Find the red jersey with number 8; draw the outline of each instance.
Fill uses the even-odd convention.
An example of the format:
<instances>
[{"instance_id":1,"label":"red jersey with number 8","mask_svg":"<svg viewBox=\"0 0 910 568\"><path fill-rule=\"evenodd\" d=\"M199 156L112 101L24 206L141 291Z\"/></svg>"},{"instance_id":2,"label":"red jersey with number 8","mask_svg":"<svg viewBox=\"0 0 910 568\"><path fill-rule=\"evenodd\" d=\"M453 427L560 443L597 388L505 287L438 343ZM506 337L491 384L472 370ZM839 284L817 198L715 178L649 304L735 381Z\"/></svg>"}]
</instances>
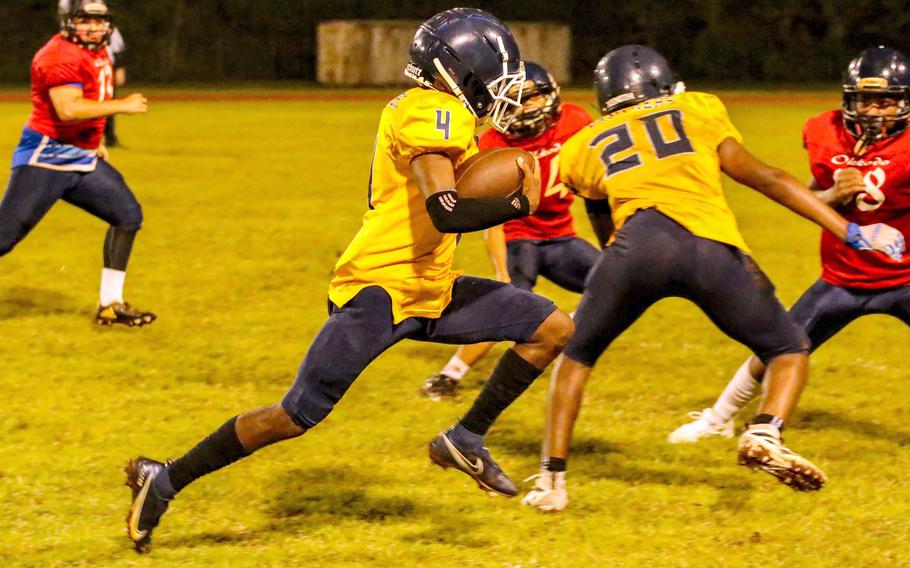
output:
<instances>
[{"instance_id":1,"label":"red jersey with number 8","mask_svg":"<svg viewBox=\"0 0 910 568\"><path fill-rule=\"evenodd\" d=\"M820 188L825 189L833 186L835 173L843 168L856 168L863 174L866 190L845 206L838 207L838 211L849 221L862 225L885 223L901 231L906 238L910 238L910 131L876 142L861 156L854 155L855 140L843 126L841 110L833 110L807 120L803 133L804 144L809 154L811 172ZM829 283L841 287L868 289L884 289L910 285L910 254L905 255L903 261L895 261L881 253L855 250L826 230L821 237L822 278Z\"/></svg>"},{"instance_id":2,"label":"red jersey with number 8","mask_svg":"<svg viewBox=\"0 0 910 568\"><path fill-rule=\"evenodd\" d=\"M564 184L559 181L558 155L563 143L592 121L589 115L582 107L569 103L561 104L561 114L556 124L538 136L530 138L511 138L491 129L484 133L479 139L479 149L484 150L497 147L512 147L524 149L534 155L538 159L541 169L541 197L538 209L533 215L509 221L504 224L504 233L507 241L522 239L533 240L548 240L556 238L576 236L570 211L573 197Z\"/></svg>"},{"instance_id":3,"label":"red jersey with number 8","mask_svg":"<svg viewBox=\"0 0 910 568\"><path fill-rule=\"evenodd\" d=\"M63 122L54 109L49 92L53 87L72 86L82 89L84 99L103 101L113 99L113 76L111 59L106 49L90 50L67 40L58 34L53 37L36 53L31 66L32 99L33 110L27 124L29 128L56 140L84 148L93 149L100 145L107 117L77 121Z\"/></svg>"}]
</instances>

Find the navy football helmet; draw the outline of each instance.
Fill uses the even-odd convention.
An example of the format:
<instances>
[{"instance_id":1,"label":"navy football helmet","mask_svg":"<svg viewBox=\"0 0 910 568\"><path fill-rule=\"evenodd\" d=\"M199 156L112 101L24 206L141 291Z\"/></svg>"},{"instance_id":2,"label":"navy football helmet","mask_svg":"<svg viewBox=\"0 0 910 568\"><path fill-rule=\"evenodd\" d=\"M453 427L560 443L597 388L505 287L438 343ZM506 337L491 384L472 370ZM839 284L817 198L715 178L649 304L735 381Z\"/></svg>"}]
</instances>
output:
<instances>
[{"instance_id":1,"label":"navy football helmet","mask_svg":"<svg viewBox=\"0 0 910 568\"><path fill-rule=\"evenodd\" d=\"M96 50L109 43L113 30L111 15L106 0L69 0L68 8L61 11L61 30L64 37L73 42L90 49ZM88 43L79 38L76 32L76 21L81 18L94 18L103 20L108 23L107 29L99 42ZM64 3L61 2L61 9Z\"/></svg>"},{"instance_id":2,"label":"navy football helmet","mask_svg":"<svg viewBox=\"0 0 910 568\"><path fill-rule=\"evenodd\" d=\"M447 92L457 97L477 118L489 118L490 125L503 132L521 109L521 89L515 91L513 87L522 85L526 77L518 47L511 33L501 21L485 11L468 8L454 8L440 13L423 23L418 30L410 47L410 60L405 69L405 75L425 87Z\"/></svg>"},{"instance_id":3,"label":"navy football helmet","mask_svg":"<svg viewBox=\"0 0 910 568\"><path fill-rule=\"evenodd\" d=\"M910 62L904 54L897 50L884 47L866 49L850 62L845 73L843 88L842 114L845 127L851 135L858 139L857 153L874 142L901 133L906 129L910 115ZM889 99L895 102L897 111L886 114L870 114L867 109L883 99Z\"/></svg>"},{"instance_id":4,"label":"navy football helmet","mask_svg":"<svg viewBox=\"0 0 910 568\"><path fill-rule=\"evenodd\" d=\"M639 45L625 45L609 52L600 60L594 72L595 86L601 113L607 114L652 98L682 92L685 88L683 83L675 81L669 65L663 56L653 49Z\"/></svg>"},{"instance_id":5,"label":"navy football helmet","mask_svg":"<svg viewBox=\"0 0 910 568\"><path fill-rule=\"evenodd\" d=\"M555 79L545 68L534 62L525 61L525 67L526 77L520 95L523 105L521 110L506 130L506 134L511 137L523 138L537 136L553 126L559 119L561 110L560 89ZM541 96L540 104L529 105L530 99ZM515 98L519 93L511 92L510 97ZM517 91L518 86L512 88Z\"/></svg>"}]
</instances>

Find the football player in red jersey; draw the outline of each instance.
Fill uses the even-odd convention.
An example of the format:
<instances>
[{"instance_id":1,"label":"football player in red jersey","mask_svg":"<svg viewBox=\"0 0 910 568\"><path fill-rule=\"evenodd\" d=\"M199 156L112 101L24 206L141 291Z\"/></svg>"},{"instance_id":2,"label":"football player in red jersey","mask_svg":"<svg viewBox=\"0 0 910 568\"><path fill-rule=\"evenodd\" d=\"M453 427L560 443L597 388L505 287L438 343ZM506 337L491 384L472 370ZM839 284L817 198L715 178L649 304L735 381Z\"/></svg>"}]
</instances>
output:
<instances>
[{"instance_id":1,"label":"football player in red jersey","mask_svg":"<svg viewBox=\"0 0 910 568\"><path fill-rule=\"evenodd\" d=\"M559 182L559 150L565 141L592 121L583 107L560 101L558 84L546 69L536 63L525 61L526 78L522 111L504 134L491 129L480 136L479 150L501 147L522 148L536 156L541 166L542 191L539 207L533 215L517 219L487 230L485 237L497 279L531 291L540 275L570 291L582 293L586 275L599 257L597 249L587 241L576 236L570 209L573 199L565 185ZM495 343L481 343L460 347L442 370L426 379L419 392L433 400L455 397L461 380L468 370L488 353Z\"/></svg>"},{"instance_id":2,"label":"football player in red jersey","mask_svg":"<svg viewBox=\"0 0 910 568\"><path fill-rule=\"evenodd\" d=\"M134 308L123 300L125 273L135 236L142 223L141 207L118 171L107 162L107 153L101 144L106 118L115 114L141 114L147 111L147 101L141 94L134 94L122 99L113 99L113 75L110 57L105 47L111 35L111 18L106 3L101 0L77 0L62 20L62 29L36 53L31 68L33 110L13 156L11 176L0 209L0 257L9 252L31 231L57 200L63 199L110 224L103 247L104 264L96 322L103 325L118 324L141 326L154 322L155 314Z\"/></svg>"},{"instance_id":3,"label":"football player in red jersey","mask_svg":"<svg viewBox=\"0 0 910 568\"><path fill-rule=\"evenodd\" d=\"M850 62L845 76L842 109L825 112L808 120L803 131L804 146L808 151L812 176L810 186L820 198L836 209L848 220L862 225L885 223L910 236L910 133L906 132L910 115L910 60L898 50L880 47L866 50ZM910 325L910 255L896 261L885 255L862 253L844 244L827 232L823 232L821 239L822 274L820 279L803 294L790 311L809 337L813 351L854 320L868 314L889 314ZM669 435L670 443L693 442L708 436L733 436L733 416L760 392L765 366L753 356L742 365L712 408L690 414L695 420L680 427Z\"/></svg>"}]
</instances>

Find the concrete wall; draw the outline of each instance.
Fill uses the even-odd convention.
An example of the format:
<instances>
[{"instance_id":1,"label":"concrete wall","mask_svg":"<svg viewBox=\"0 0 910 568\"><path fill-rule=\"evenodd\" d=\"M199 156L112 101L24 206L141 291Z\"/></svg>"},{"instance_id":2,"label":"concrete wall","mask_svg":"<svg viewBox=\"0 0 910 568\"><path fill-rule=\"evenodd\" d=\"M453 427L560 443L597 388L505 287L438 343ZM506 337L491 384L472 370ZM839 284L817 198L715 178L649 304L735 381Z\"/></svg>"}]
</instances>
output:
<instances>
[{"instance_id":1,"label":"concrete wall","mask_svg":"<svg viewBox=\"0 0 910 568\"><path fill-rule=\"evenodd\" d=\"M409 81L402 73L408 59L408 48L420 21L394 20L337 20L319 23L317 34L317 80L325 85L360 86L407 85ZM515 37L524 59L538 62L548 69L558 81L565 83L570 81L571 32L568 26L544 23L517 22L508 26Z\"/></svg>"}]
</instances>

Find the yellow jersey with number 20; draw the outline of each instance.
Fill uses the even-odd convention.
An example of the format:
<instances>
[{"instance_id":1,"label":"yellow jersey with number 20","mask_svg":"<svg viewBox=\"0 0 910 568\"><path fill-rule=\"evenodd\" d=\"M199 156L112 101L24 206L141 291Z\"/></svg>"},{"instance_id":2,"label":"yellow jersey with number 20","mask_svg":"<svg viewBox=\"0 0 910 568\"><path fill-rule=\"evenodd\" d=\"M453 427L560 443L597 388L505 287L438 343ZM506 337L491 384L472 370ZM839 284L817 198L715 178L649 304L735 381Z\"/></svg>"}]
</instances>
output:
<instances>
[{"instance_id":1,"label":"yellow jersey with number 20","mask_svg":"<svg viewBox=\"0 0 910 568\"><path fill-rule=\"evenodd\" d=\"M476 119L455 96L427 89L415 88L403 93L387 104L382 113L376 139L369 188L369 208L363 218L362 227L336 264L328 298L340 308L366 287L377 285L386 290L392 299L393 319L396 324L409 317L438 318L451 300L453 282L460 274L452 270L457 235L440 233L433 225L425 206L426 197L418 186L411 168L411 161L423 153L441 153L451 158L455 167L478 151L474 139Z\"/></svg>"},{"instance_id":2,"label":"yellow jersey with number 20","mask_svg":"<svg viewBox=\"0 0 910 568\"><path fill-rule=\"evenodd\" d=\"M560 156L562 181L581 196L590 199L609 198L616 231L638 210L654 208L676 221L697 236L732 245L748 253L748 248L739 232L735 218L724 197L717 147L728 137L741 141L741 135L730 121L724 105L717 97L706 93L688 92L649 100L607 115L580 131L563 146Z\"/></svg>"}]
</instances>

